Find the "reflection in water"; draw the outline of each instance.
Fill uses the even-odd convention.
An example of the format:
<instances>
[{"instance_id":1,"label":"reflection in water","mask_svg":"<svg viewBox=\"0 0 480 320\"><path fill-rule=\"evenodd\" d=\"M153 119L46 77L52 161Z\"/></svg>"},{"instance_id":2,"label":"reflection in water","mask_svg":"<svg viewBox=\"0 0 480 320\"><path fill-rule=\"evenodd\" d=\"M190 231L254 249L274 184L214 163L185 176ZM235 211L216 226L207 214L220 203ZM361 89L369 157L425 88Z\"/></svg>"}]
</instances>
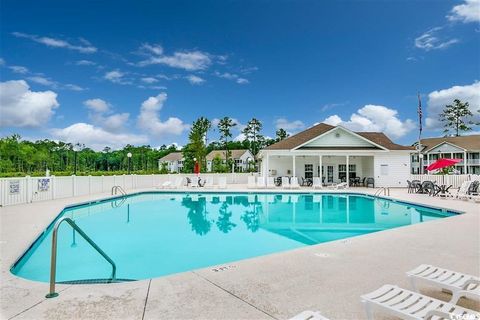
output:
<instances>
[{"instance_id":1,"label":"reflection in water","mask_svg":"<svg viewBox=\"0 0 480 320\"><path fill-rule=\"evenodd\" d=\"M219 217L216 223L217 226L220 231L224 233L228 233L230 231L235 227L236 227L236 224L230 221L230 220L232 216L232 211L229 211L228 208L229 206L227 202L224 202L221 206L219 210Z\"/></svg>"},{"instance_id":2,"label":"reflection in water","mask_svg":"<svg viewBox=\"0 0 480 320\"><path fill-rule=\"evenodd\" d=\"M205 198L195 199L196 201L189 197L184 197L181 202L183 206L189 209L188 214L187 212L187 217L192 228L192 231L199 235L206 235L210 231L212 222L207 217L208 213L206 210L206 203Z\"/></svg>"}]
</instances>

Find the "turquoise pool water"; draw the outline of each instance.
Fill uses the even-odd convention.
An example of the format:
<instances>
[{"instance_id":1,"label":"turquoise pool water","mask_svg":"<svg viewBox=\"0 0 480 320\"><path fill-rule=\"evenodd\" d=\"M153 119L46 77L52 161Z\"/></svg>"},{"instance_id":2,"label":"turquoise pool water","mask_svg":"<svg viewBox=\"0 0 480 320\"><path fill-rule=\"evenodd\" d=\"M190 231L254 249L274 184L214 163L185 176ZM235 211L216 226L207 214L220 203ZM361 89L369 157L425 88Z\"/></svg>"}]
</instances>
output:
<instances>
[{"instance_id":1,"label":"turquoise pool water","mask_svg":"<svg viewBox=\"0 0 480 320\"><path fill-rule=\"evenodd\" d=\"M112 259L117 264L117 278L138 280L186 271L350 237L450 216L456 213L368 196L351 194L279 194L143 193L112 201L105 201L67 208L59 216L70 216ZM110 278L111 266L67 224L63 223L59 229L58 242L57 281ZM48 282L49 278L52 230L52 224L35 242L11 269L14 274L32 280Z\"/></svg>"}]
</instances>

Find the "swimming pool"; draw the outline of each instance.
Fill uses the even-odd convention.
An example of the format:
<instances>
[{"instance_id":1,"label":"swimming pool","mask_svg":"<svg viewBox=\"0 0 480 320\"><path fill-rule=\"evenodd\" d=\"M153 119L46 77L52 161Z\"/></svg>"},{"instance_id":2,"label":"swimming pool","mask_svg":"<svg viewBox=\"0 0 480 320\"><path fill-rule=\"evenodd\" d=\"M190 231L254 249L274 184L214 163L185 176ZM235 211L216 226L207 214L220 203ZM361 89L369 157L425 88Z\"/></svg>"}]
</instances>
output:
<instances>
[{"instance_id":1,"label":"swimming pool","mask_svg":"<svg viewBox=\"0 0 480 320\"><path fill-rule=\"evenodd\" d=\"M451 216L453 212L359 194L305 194L191 193L170 193L148 192L131 195L123 198L110 199L66 208L57 218L69 217L116 263L118 279L139 280L181 272L345 238ZM110 278L111 265L66 223L59 227L58 237L57 282ZM15 264L10 271L17 275L31 280L49 282L52 229L53 222Z\"/></svg>"}]
</instances>

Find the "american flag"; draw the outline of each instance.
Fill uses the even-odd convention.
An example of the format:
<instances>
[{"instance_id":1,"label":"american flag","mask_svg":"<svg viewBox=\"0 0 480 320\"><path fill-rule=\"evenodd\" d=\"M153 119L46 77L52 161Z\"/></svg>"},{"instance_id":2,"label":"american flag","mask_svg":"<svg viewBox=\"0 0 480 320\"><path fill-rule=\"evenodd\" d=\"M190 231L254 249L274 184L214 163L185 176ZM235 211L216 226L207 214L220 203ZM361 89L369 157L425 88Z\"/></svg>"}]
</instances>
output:
<instances>
[{"instance_id":1,"label":"american flag","mask_svg":"<svg viewBox=\"0 0 480 320\"><path fill-rule=\"evenodd\" d=\"M418 92L418 109L417 111L419 119L419 131L420 135L422 131L422 119L423 115L422 111L421 100L420 94Z\"/></svg>"}]
</instances>

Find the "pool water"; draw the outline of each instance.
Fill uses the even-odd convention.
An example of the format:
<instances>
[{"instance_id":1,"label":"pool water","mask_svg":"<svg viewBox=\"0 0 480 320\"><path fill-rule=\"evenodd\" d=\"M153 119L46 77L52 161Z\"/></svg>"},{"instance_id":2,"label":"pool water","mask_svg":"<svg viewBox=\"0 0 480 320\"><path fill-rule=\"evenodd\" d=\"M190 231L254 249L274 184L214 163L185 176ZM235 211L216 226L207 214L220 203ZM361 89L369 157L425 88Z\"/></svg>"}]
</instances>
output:
<instances>
[{"instance_id":1,"label":"pool water","mask_svg":"<svg viewBox=\"0 0 480 320\"><path fill-rule=\"evenodd\" d=\"M456 213L441 210L357 194L281 194L144 193L123 198L67 208L58 217L69 216L117 265L117 278L138 280L171 274L331 241L450 216ZM57 282L65 281L110 278L111 265L67 224L60 225L58 236ZM14 274L28 279L45 282L49 282L52 224L37 240L12 268Z\"/></svg>"}]
</instances>

